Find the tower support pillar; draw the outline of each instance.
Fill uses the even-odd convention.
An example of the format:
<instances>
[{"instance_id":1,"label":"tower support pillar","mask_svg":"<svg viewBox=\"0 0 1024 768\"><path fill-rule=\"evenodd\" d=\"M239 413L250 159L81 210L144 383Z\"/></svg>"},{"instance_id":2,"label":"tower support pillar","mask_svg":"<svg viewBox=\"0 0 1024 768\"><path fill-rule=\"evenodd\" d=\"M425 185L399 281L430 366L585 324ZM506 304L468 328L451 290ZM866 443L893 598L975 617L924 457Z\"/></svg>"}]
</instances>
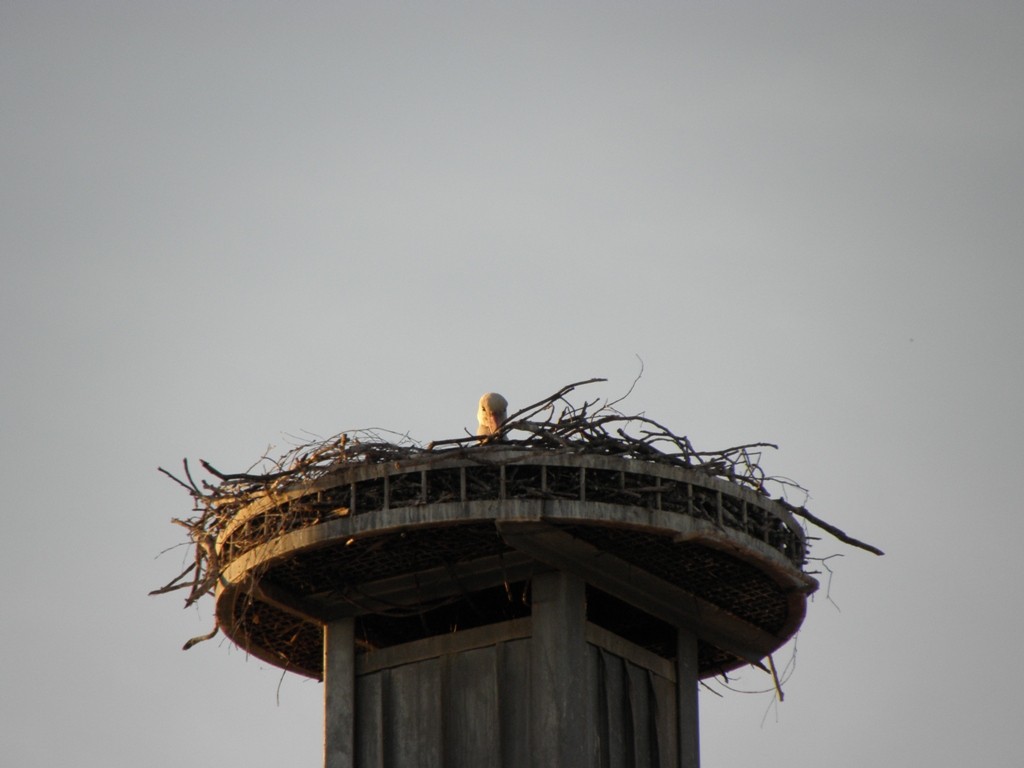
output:
<instances>
[{"instance_id":1,"label":"tower support pillar","mask_svg":"<svg viewBox=\"0 0 1024 768\"><path fill-rule=\"evenodd\" d=\"M697 637L692 633L682 628L677 629L677 659L676 663L677 681L676 685L679 753L679 768L700 768L699 743L698 692L699 688L698 645Z\"/></svg>"},{"instance_id":2,"label":"tower support pillar","mask_svg":"<svg viewBox=\"0 0 1024 768\"><path fill-rule=\"evenodd\" d=\"M356 700L355 669L354 618L346 618L326 624L324 630L324 768L355 768L355 704Z\"/></svg>"},{"instance_id":3,"label":"tower support pillar","mask_svg":"<svg viewBox=\"0 0 1024 768\"><path fill-rule=\"evenodd\" d=\"M531 657L532 749L535 765L554 766L581 766L593 764L589 758L588 739L591 729L588 725L587 656L585 632L586 611L585 582L578 577L562 570L538 575L532 581L533 632Z\"/></svg>"}]
</instances>

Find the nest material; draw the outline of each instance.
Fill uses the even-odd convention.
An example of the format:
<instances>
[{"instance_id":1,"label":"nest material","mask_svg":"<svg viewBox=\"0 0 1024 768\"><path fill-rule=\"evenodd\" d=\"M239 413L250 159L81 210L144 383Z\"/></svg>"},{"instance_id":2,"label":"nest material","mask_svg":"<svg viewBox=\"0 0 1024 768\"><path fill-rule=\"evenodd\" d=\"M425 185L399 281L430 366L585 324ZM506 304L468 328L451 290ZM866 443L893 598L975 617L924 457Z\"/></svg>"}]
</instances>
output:
<instances>
[{"instance_id":1,"label":"nest material","mask_svg":"<svg viewBox=\"0 0 1024 768\"><path fill-rule=\"evenodd\" d=\"M186 607L214 591L222 566L215 542L239 511L263 498L298 490L337 469L412 459L420 461L472 456L479 446L498 443L511 449L566 452L614 456L632 460L684 467L746 487L770 497L769 488L782 494L777 500L790 511L849 544L880 554L880 550L856 540L809 513L804 506L789 503L786 496L795 492L806 501L807 491L789 478L768 476L759 464L764 450L778 448L773 443L757 442L714 451L696 451L686 436L680 436L645 415L625 415L615 407L630 393L612 402L586 401L578 407L566 399L577 387L605 380L598 377L565 386L553 394L511 415L492 436L467 436L419 444L402 434L395 440L384 437L381 430L361 430L298 446L275 460L265 455L252 470L243 473L225 474L203 460L199 463L217 482L195 481L186 458L183 462L184 480L160 467L160 471L184 487L194 499L193 516L171 521L187 529L193 552L192 562L176 577L150 595L187 590ZM211 633L188 641L186 648L217 633L215 628Z\"/></svg>"}]
</instances>

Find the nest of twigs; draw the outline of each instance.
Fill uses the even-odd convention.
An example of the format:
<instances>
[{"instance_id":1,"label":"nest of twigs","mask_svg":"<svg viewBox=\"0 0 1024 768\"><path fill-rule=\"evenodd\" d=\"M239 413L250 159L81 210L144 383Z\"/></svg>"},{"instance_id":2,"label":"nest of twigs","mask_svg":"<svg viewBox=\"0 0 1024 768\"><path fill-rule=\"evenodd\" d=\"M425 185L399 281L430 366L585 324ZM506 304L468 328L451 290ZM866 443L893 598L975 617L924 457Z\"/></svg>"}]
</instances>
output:
<instances>
[{"instance_id":1,"label":"nest of twigs","mask_svg":"<svg viewBox=\"0 0 1024 768\"><path fill-rule=\"evenodd\" d=\"M182 478L164 469L159 470L189 491L194 503L192 517L171 520L186 529L193 556L188 566L170 582L149 594L159 594L187 590L186 607L212 592L222 571L216 545L218 536L240 510L261 499L301 488L330 472L363 464L469 456L482 446L498 444L511 449L570 452L601 455L689 468L751 489L768 497L775 491L777 500L793 513L848 544L882 555L882 551L848 536L844 532L810 514L804 506L808 492L789 478L767 475L760 464L764 450L778 448L772 443L756 442L713 451L697 451L686 436L680 436L644 414L626 415L616 407L629 393L614 401L587 400L578 406L566 399L577 387L605 380L596 377L564 386L555 393L510 415L495 434L482 438L471 435L419 444L405 435L378 430L348 431L327 439L298 446L275 459L265 455L245 473L223 473L202 459L200 464L212 479L195 480L187 459L183 460ZM789 503L790 495L800 496L800 504ZM191 639L185 647L212 636Z\"/></svg>"}]
</instances>

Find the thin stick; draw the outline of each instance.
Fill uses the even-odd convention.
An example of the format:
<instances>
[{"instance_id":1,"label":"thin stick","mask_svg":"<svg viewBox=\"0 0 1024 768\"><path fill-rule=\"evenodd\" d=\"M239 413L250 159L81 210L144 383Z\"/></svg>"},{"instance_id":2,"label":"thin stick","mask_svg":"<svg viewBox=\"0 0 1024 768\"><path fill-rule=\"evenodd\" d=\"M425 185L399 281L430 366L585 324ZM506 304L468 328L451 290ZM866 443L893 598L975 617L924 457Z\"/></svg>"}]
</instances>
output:
<instances>
[{"instance_id":1,"label":"thin stick","mask_svg":"<svg viewBox=\"0 0 1024 768\"><path fill-rule=\"evenodd\" d=\"M773 680L778 699L781 703L784 699L784 696L772 654L768 654L769 667Z\"/></svg>"}]
</instances>

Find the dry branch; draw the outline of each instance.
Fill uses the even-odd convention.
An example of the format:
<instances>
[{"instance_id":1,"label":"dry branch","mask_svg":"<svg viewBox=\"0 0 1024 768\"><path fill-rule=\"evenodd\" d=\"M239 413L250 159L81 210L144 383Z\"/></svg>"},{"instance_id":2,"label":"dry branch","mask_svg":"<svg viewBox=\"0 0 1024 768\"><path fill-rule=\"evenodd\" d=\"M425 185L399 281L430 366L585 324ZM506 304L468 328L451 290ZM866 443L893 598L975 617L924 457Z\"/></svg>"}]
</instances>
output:
<instances>
[{"instance_id":1,"label":"dry branch","mask_svg":"<svg viewBox=\"0 0 1024 768\"><path fill-rule=\"evenodd\" d=\"M880 556L884 555L884 551L850 536L840 529L815 516L804 507L796 507L783 500L779 502L792 513L810 522L819 528L827 532L842 542Z\"/></svg>"}]
</instances>

